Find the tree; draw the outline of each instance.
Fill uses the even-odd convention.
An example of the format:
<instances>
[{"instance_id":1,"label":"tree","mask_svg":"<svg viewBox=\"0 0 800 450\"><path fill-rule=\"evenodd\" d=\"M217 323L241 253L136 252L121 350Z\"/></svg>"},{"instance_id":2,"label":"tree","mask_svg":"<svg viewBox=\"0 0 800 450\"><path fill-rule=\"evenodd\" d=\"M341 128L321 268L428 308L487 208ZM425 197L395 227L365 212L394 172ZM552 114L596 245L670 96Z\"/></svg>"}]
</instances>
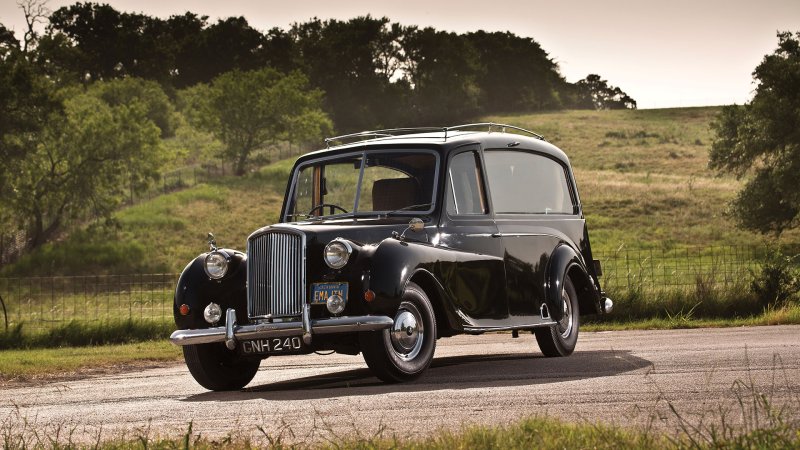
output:
<instances>
[{"instance_id":1,"label":"tree","mask_svg":"<svg viewBox=\"0 0 800 450\"><path fill-rule=\"evenodd\" d=\"M584 79L577 82L576 87L578 91L578 97L576 107L584 109L636 109L637 105L636 101L618 87L611 86L597 74L590 74Z\"/></svg>"},{"instance_id":2,"label":"tree","mask_svg":"<svg viewBox=\"0 0 800 450\"><path fill-rule=\"evenodd\" d=\"M26 24L26 28L23 35L22 46L23 53L27 54L34 45L38 38L38 34L35 30L35 26L39 24L43 24L51 11L46 6L47 0L20 0L17 3L23 13Z\"/></svg>"},{"instance_id":3,"label":"tree","mask_svg":"<svg viewBox=\"0 0 800 450\"><path fill-rule=\"evenodd\" d=\"M421 30L414 28L408 30L403 40L403 49L408 58L407 73L408 80L413 89L411 110L413 114L412 120L421 124L445 124L451 121L467 119L479 112L480 89L476 81L478 75L477 54L468 41L457 34L439 31L429 27Z\"/></svg>"},{"instance_id":4,"label":"tree","mask_svg":"<svg viewBox=\"0 0 800 450\"><path fill-rule=\"evenodd\" d=\"M294 49L299 68L308 76L311 84L326 93L325 108L331 115L339 130L347 132L396 124L404 111L403 98L408 92L407 85L395 82L403 55L398 41L403 31L402 27L390 24L388 18L374 18L368 15L344 21L334 20L322 21L315 19L305 23L293 25L290 34L294 42Z\"/></svg>"},{"instance_id":5,"label":"tree","mask_svg":"<svg viewBox=\"0 0 800 450\"><path fill-rule=\"evenodd\" d=\"M220 75L207 87L198 87L185 97L194 102L199 111L196 122L225 144L225 156L234 161L236 175L243 175L253 151L268 144L280 141L301 142L317 139L330 132L332 125L326 114L321 109L322 91L309 89L307 78L297 71L285 76L271 68L262 70L244 72L236 70Z\"/></svg>"},{"instance_id":6,"label":"tree","mask_svg":"<svg viewBox=\"0 0 800 450\"><path fill-rule=\"evenodd\" d=\"M164 156L161 151L160 130L148 117L147 103L136 98L130 98L125 104L111 105L102 99L104 83L99 83L84 92L78 88L57 92L56 97L63 100L63 111L50 114L45 125L34 135L28 139L24 156L16 161L14 173L9 173L4 194L4 211L13 217L18 228L26 231L29 249L33 249L52 239L71 220L93 217L108 217L128 187L143 188L149 181L157 178Z\"/></svg>"},{"instance_id":7,"label":"tree","mask_svg":"<svg viewBox=\"0 0 800 450\"><path fill-rule=\"evenodd\" d=\"M710 153L709 167L721 173L731 173L740 178L752 174L731 205L731 211L743 228L765 233L781 234L784 230L797 226L800 212L800 113L800 32L779 32L777 36L779 40L778 48L771 54L765 56L752 74L757 84L752 100L741 106L733 105L724 107L711 125L715 135Z\"/></svg>"},{"instance_id":8,"label":"tree","mask_svg":"<svg viewBox=\"0 0 800 450\"><path fill-rule=\"evenodd\" d=\"M480 69L477 73L477 80L481 93L481 110L485 113L502 113L557 109L563 107L559 92L567 88L567 83L559 74L557 65L534 39L517 36L509 32L493 32L477 31L464 36L475 49L479 57Z\"/></svg>"}]
</instances>

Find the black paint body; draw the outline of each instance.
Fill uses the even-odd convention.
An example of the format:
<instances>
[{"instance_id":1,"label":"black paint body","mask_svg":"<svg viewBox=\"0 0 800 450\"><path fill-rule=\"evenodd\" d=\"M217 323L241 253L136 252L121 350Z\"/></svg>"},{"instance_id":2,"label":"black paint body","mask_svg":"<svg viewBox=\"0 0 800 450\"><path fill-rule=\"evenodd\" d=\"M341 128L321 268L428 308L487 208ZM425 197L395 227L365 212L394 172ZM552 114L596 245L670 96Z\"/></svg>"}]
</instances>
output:
<instances>
[{"instance_id":1,"label":"black paint body","mask_svg":"<svg viewBox=\"0 0 800 450\"><path fill-rule=\"evenodd\" d=\"M312 282L349 282L349 299L343 315L379 314L394 317L406 284L411 280L425 289L434 306L440 336L488 331L505 328L524 329L548 325L560 319L562 282L569 275L577 291L581 315L603 313L600 304L602 295L592 256L588 233L569 160L561 150L542 140L506 133L458 133L448 138L390 138L342 146L305 155L298 160L296 166L317 158L367 149L426 149L437 151L440 163L433 214L418 216L426 223L422 232L405 231L405 239L393 238L393 232L403 233L413 213L398 216L344 217L313 221L281 223L255 231L251 237L275 227L291 227L306 235L306 289L310 294ZM476 217L450 217L444 207L446 169L452 155L464 150L483 151L489 149L505 149L513 145L514 150L538 153L561 162L567 170L576 214L525 215L494 215L490 203L488 215ZM237 323L247 324L246 255L229 250L235 263L221 281L210 281L202 268L204 253L187 266L179 281L175 298L175 319L179 328L202 328L210 326L202 319L202 309L211 301L237 309ZM329 268L323 261L323 248L334 238L344 238L352 244L354 253L347 265L339 270ZM314 348L335 348L338 340L353 350L353 336L331 335L314 342ZM331 316L324 305L312 305L312 318ZM290 178L281 217L286 220L292 182ZM191 307L190 316L181 316L176 308L185 303ZM375 301L366 302L363 295L368 288L376 293ZM542 315L544 304L548 317Z\"/></svg>"}]
</instances>

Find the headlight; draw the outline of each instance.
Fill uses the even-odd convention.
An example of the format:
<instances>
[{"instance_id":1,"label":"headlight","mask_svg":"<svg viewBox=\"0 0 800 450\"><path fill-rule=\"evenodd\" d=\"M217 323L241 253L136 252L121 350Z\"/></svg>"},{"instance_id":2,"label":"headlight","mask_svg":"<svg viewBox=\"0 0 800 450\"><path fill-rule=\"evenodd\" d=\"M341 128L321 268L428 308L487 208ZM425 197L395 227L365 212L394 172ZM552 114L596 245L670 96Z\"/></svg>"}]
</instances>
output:
<instances>
[{"instance_id":1,"label":"headlight","mask_svg":"<svg viewBox=\"0 0 800 450\"><path fill-rule=\"evenodd\" d=\"M326 306L329 311L330 312L335 315L339 315L344 311L346 304L345 300L339 294L335 294L328 297L326 301Z\"/></svg>"},{"instance_id":2,"label":"headlight","mask_svg":"<svg viewBox=\"0 0 800 450\"><path fill-rule=\"evenodd\" d=\"M324 252L324 259L326 264L333 269L340 269L346 265L352 252L352 248L349 243L343 240L335 239L326 245Z\"/></svg>"},{"instance_id":3,"label":"headlight","mask_svg":"<svg viewBox=\"0 0 800 450\"><path fill-rule=\"evenodd\" d=\"M216 324L220 320L222 313L220 306L212 302L204 310L204 319L210 324Z\"/></svg>"},{"instance_id":4,"label":"headlight","mask_svg":"<svg viewBox=\"0 0 800 450\"><path fill-rule=\"evenodd\" d=\"M204 263L204 268L207 275L212 279L220 279L225 276L230 258L228 254L222 251L213 251L206 256Z\"/></svg>"}]
</instances>

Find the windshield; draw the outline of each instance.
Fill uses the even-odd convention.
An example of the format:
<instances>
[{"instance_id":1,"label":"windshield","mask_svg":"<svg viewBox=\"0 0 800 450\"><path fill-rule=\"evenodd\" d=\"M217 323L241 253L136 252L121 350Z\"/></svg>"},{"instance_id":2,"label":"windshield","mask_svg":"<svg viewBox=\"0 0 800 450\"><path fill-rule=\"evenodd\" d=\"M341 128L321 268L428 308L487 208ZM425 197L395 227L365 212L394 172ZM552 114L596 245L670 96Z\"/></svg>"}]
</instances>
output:
<instances>
[{"instance_id":1,"label":"windshield","mask_svg":"<svg viewBox=\"0 0 800 450\"><path fill-rule=\"evenodd\" d=\"M294 173L290 203L285 220L294 221L315 217L342 215L409 214L433 211L438 158L435 152L422 150L392 151L373 150L310 161L299 166Z\"/></svg>"}]
</instances>

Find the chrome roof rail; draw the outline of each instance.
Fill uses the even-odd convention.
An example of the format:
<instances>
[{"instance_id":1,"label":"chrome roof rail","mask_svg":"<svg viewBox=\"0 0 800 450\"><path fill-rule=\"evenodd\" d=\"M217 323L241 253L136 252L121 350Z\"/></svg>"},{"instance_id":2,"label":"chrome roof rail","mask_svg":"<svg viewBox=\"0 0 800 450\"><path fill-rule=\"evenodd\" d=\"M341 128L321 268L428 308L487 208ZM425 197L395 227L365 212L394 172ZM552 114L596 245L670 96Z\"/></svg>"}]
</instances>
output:
<instances>
[{"instance_id":1,"label":"chrome roof rail","mask_svg":"<svg viewBox=\"0 0 800 450\"><path fill-rule=\"evenodd\" d=\"M468 128L488 127L488 132L491 133L495 129L499 129L498 132L506 132L506 129L510 129L522 132L541 140L547 140L542 135L523 128L511 125L491 122L481 122L477 123L466 124L447 127L446 130L462 130Z\"/></svg>"},{"instance_id":2,"label":"chrome roof rail","mask_svg":"<svg viewBox=\"0 0 800 450\"><path fill-rule=\"evenodd\" d=\"M409 128L400 128L365 131L325 138L326 147L330 147L332 142L339 141L346 139L356 139L365 140L378 138L393 137L405 134L410 134L424 132L438 132L445 131L445 128L437 127L413 127Z\"/></svg>"},{"instance_id":3,"label":"chrome roof rail","mask_svg":"<svg viewBox=\"0 0 800 450\"><path fill-rule=\"evenodd\" d=\"M325 138L326 147L329 148L333 145L342 145L346 143L337 144L333 144L334 142L351 139L355 142L367 140L392 137L396 137L409 134L415 134L427 132L440 132L444 133L443 138L447 139L449 131L467 131L471 128L476 128L487 127L490 134L494 131L504 132L508 129L513 130L527 134L537 139L547 141L543 136L534 132L515 126L490 122L483 122L444 127L417 127L386 129L366 131Z\"/></svg>"}]
</instances>

